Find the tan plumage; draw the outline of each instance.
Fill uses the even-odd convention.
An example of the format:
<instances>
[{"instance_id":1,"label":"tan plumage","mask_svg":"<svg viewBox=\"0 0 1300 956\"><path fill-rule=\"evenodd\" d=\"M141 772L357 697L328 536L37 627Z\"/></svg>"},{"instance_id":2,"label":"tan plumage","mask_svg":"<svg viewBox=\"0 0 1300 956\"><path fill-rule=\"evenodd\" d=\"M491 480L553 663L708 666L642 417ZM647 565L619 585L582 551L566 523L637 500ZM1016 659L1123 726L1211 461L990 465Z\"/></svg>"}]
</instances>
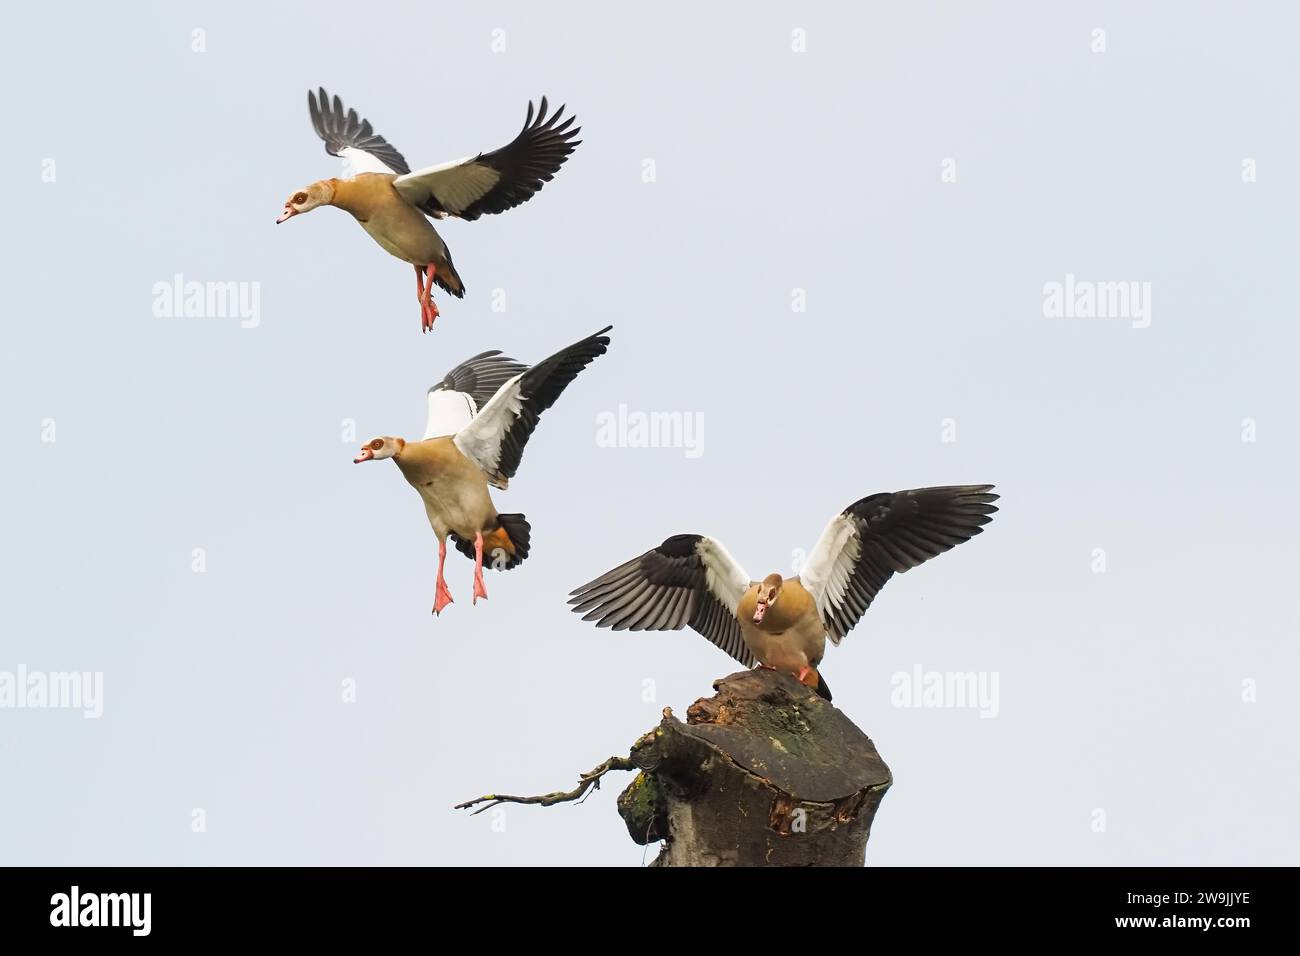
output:
<instances>
[{"instance_id":1,"label":"tan plumage","mask_svg":"<svg viewBox=\"0 0 1300 956\"><path fill-rule=\"evenodd\" d=\"M797 577L771 574L755 583L716 539L696 534L675 535L658 546L574 590L570 602L585 619L615 630L675 630L689 625L746 666L761 664L793 675L829 700L830 691L818 671L828 638L835 644L855 625L893 572L904 572L980 533L996 509L991 484L925 488L867 496L833 517Z\"/></svg>"},{"instance_id":2,"label":"tan plumage","mask_svg":"<svg viewBox=\"0 0 1300 956\"><path fill-rule=\"evenodd\" d=\"M412 172L402 155L352 110L345 111L339 97L330 98L323 89L307 95L312 123L330 154L344 158L353 169L353 177L319 180L289 196L277 224L322 206L334 206L349 212L384 250L415 267L424 332L430 330L439 312L430 295L434 284L460 298L465 290L445 243L428 219L454 217L472 221L482 215L502 212L528 200L553 176L578 144L572 117L560 124L563 107L548 116L545 96L535 116L530 102L524 127L511 143L497 150Z\"/></svg>"},{"instance_id":3,"label":"tan plumage","mask_svg":"<svg viewBox=\"0 0 1300 956\"><path fill-rule=\"evenodd\" d=\"M447 540L475 562L474 600L488 597L481 573L485 562L499 570L510 570L529 556L530 526L523 514L499 514L493 502L489 486L503 487L515 475L525 446L542 412L549 408L578 373L608 348L607 328L564 349L530 369L496 352L481 353L458 366L429 391L426 436L417 442L385 435L364 444L355 463L391 458L422 500L429 523L440 542L434 613L440 613L452 600L444 576Z\"/></svg>"},{"instance_id":4,"label":"tan plumage","mask_svg":"<svg viewBox=\"0 0 1300 956\"><path fill-rule=\"evenodd\" d=\"M459 450L451 436L421 441L404 442L393 458L403 476L422 498L430 524L441 541L451 534L471 541L477 533L493 531L499 527L498 514L492 502L486 478L482 471Z\"/></svg>"},{"instance_id":5,"label":"tan plumage","mask_svg":"<svg viewBox=\"0 0 1300 956\"><path fill-rule=\"evenodd\" d=\"M825 654L826 631L818 616L815 601L797 578L784 579L779 575L771 575L765 581L752 584L741 597L737 606L736 615L745 644L753 655L762 665L791 674L817 690L821 677L815 670ZM773 594L774 587L775 599L769 597L761 622L755 619L760 593Z\"/></svg>"},{"instance_id":6,"label":"tan plumage","mask_svg":"<svg viewBox=\"0 0 1300 956\"><path fill-rule=\"evenodd\" d=\"M334 191L331 204L351 214L371 237L390 254L413 265L422 266L432 263L436 266L435 282L458 297L464 290L448 257L445 243L424 214L401 197L393 185L396 176L379 173L364 173L351 180L328 180Z\"/></svg>"}]
</instances>

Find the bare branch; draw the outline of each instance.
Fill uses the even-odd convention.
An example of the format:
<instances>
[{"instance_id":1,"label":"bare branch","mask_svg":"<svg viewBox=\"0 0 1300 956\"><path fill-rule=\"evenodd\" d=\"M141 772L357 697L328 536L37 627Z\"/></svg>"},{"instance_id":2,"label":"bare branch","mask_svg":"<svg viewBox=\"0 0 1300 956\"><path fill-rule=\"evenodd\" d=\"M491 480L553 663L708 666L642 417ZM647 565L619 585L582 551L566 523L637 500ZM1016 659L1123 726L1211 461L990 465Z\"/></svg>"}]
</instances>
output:
<instances>
[{"instance_id":1,"label":"bare branch","mask_svg":"<svg viewBox=\"0 0 1300 956\"><path fill-rule=\"evenodd\" d=\"M613 771L631 771L639 769L630 757L611 757L595 768L580 776L579 786L569 791L561 791L535 796L517 796L501 794L490 794L475 798L456 805L454 809L467 809L484 803L473 812L472 816L503 803L529 804L533 805L548 806L563 802L570 802L582 798L592 789L599 789L601 778L607 773Z\"/></svg>"}]
</instances>

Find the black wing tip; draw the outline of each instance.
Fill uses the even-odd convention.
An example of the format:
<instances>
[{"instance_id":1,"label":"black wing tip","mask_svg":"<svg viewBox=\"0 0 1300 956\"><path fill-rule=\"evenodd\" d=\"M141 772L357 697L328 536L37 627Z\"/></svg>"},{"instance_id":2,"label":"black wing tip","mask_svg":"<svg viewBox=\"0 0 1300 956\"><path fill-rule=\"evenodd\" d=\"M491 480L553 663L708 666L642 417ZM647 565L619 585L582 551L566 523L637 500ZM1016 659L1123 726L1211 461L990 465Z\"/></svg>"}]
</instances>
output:
<instances>
[{"instance_id":1,"label":"black wing tip","mask_svg":"<svg viewBox=\"0 0 1300 956\"><path fill-rule=\"evenodd\" d=\"M588 335L574 343L570 348L574 348L595 341L601 341L608 346L610 340L607 333L611 332L613 325L609 325Z\"/></svg>"},{"instance_id":2,"label":"black wing tip","mask_svg":"<svg viewBox=\"0 0 1300 956\"><path fill-rule=\"evenodd\" d=\"M997 500L1002 496L992 492L995 484L983 484L957 485L951 486L934 486L904 490L891 493L895 495L906 495L914 497L923 495L940 496L954 503L984 503ZM872 495L861 500L882 496ZM887 497L890 492L882 494Z\"/></svg>"},{"instance_id":3,"label":"black wing tip","mask_svg":"<svg viewBox=\"0 0 1300 956\"><path fill-rule=\"evenodd\" d=\"M590 593L594 590L609 582L613 576L628 570L630 566L640 561L643 556L638 556L615 567L599 575L595 578L581 585L569 592L570 599L567 603L573 605L580 605L586 602Z\"/></svg>"},{"instance_id":4,"label":"black wing tip","mask_svg":"<svg viewBox=\"0 0 1300 956\"><path fill-rule=\"evenodd\" d=\"M953 509L952 514L961 514L967 522L984 525L993 520L991 516L1000 509L991 503L998 500L1001 496L991 491L995 486L991 483L954 486L933 486L867 495L850 504L839 513L844 516L862 518L868 505L877 504L889 508L899 499L929 499L925 508L933 513L941 513Z\"/></svg>"},{"instance_id":5,"label":"black wing tip","mask_svg":"<svg viewBox=\"0 0 1300 956\"><path fill-rule=\"evenodd\" d=\"M909 489L913 493L942 493L956 496L988 493L996 486L989 483L979 484L956 485L950 486L935 486L923 488Z\"/></svg>"},{"instance_id":6,"label":"black wing tip","mask_svg":"<svg viewBox=\"0 0 1300 956\"><path fill-rule=\"evenodd\" d=\"M1000 500L1000 495L992 492L993 484L967 486L956 500L960 503L979 506L985 517L984 524L991 519L991 515L999 510L992 502Z\"/></svg>"},{"instance_id":7,"label":"black wing tip","mask_svg":"<svg viewBox=\"0 0 1300 956\"><path fill-rule=\"evenodd\" d=\"M552 127L564 117L568 105L563 103L553 111L549 111L549 99L544 93L534 106L534 101L530 99L528 103L528 110L524 126L525 130L536 130L546 127ZM567 126L576 120L576 114L570 113L567 122L563 125ZM576 134L579 130L575 129L563 134L567 137ZM560 133L564 132L562 128L553 132Z\"/></svg>"},{"instance_id":8,"label":"black wing tip","mask_svg":"<svg viewBox=\"0 0 1300 956\"><path fill-rule=\"evenodd\" d=\"M954 487L951 491L949 502L954 505L975 506L980 506L983 511L990 512L999 510L991 503L998 500L1002 497L990 490L995 486L991 484L982 484Z\"/></svg>"},{"instance_id":9,"label":"black wing tip","mask_svg":"<svg viewBox=\"0 0 1300 956\"><path fill-rule=\"evenodd\" d=\"M550 358L557 358L590 349L594 346L600 347L592 351L591 359L606 353L611 340L607 333L614 327L610 325L562 349Z\"/></svg>"},{"instance_id":10,"label":"black wing tip","mask_svg":"<svg viewBox=\"0 0 1300 956\"><path fill-rule=\"evenodd\" d=\"M535 109L533 101L529 99L528 106L525 122L521 131L521 135L526 132L534 126ZM542 100L542 109L545 110L545 98L543 95Z\"/></svg>"}]
</instances>

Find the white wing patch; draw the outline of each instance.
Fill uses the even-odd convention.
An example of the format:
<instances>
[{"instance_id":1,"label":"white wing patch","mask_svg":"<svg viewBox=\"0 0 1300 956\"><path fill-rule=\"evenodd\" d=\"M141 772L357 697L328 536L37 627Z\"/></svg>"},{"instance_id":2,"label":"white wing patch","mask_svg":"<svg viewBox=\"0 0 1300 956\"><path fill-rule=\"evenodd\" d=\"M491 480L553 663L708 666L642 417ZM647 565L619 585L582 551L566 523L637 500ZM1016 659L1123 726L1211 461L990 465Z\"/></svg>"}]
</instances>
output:
<instances>
[{"instance_id":1,"label":"white wing patch","mask_svg":"<svg viewBox=\"0 0 1300 956\"><path fill-rule=\"evenodd\" d=\"M464 210L492 189L500 179L501 174L491 167L475 163L471 156L454 161L425 168L397 177L392 184L408 202L418 206L433 198L445 209L453 214Z\"/></svg>"},{"instance_id":2,"label":"white wing patch","mask_svg":"<svg viewBox=\"0 0 1300 956\"><path fill-rule=\"evenodd\" d=\"M710 591L734 615L740 600L750 586L750 577L720 542L706 536L700 539L696 546L696 551L705 567L706 573L706 585Z\"/></svg>"},{"instance_id":3,"label":"white wing patch","mask_svg":"<svg viewBox=\"0 0 1300 956\"><path fill-rule=\"evenodd\" d=\"M843 514L839 514L829 522L799 574L800 581L813 596L821 619L825 623L831 610L839 608L844 602L848 584L861 553L862 543L855 520ZM832 634L832 642L838 644L839 640Z\"/></svg>"},{"instance_id":4,"label":"white wing patch","mask_svg":"<svg viewBox=\"0 0 1300 956\"><path fill-rule=\"evenodd\" d=\"M344 147L338 151L344 165L346 178L351 178L364 173L376 173L391 174L395 171L372 154L355 147Z\"/></svg>"},{"instance_id":5,"label":"white wing patch","mask_svg":"<svg viewBox=\"0 0 1300 956\"><path fill-rule=\"evenodd\" d=\"M462 428L454 436L454 442L458 449L484 472L490 483L499 488L505 488L507 480L499 471L503 440L522 408L521 387L524 373L520 373L503 385L486 405Z\"/></svg>"},{"instance_id":6,"label":"white wing patch","mask_svg":"<svg viewBox=\"0 0 1300 956\"><path fill-rule=\"evenodd\" d=\"M426 428L423 440L453 435L470 423L477 409L472 398L465 393L448 389L435 389L429 389L427 399L428 411Z\"/></svg>"}]
</instances>

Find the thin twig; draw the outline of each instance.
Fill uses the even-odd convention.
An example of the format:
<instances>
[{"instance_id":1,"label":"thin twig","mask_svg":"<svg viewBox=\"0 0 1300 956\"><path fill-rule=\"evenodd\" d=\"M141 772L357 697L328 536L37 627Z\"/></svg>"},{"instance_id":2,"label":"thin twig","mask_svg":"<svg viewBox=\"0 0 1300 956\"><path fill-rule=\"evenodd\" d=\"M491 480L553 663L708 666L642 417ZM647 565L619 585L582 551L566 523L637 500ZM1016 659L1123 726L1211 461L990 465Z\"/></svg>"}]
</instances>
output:
<instances>
[{"instance_id":1,"label":"thin twig","mask_svg":"<svg viewBox=\"0 0 1300 956\"><path fill-rule=\"evenodd\" d=\"M569 791L561 791L535 796L516 796L501 794L488 794L456 805L454 809L466 809L481 804L485 804L472 812L475 815L502 803L528 804L546 806L577 800L584 797L590 789L600 789L600 779L610 771L630 771L639 769L630 757L611 757L595 768L580 776L579 786Z\"/></svg>"}]
</instances>

